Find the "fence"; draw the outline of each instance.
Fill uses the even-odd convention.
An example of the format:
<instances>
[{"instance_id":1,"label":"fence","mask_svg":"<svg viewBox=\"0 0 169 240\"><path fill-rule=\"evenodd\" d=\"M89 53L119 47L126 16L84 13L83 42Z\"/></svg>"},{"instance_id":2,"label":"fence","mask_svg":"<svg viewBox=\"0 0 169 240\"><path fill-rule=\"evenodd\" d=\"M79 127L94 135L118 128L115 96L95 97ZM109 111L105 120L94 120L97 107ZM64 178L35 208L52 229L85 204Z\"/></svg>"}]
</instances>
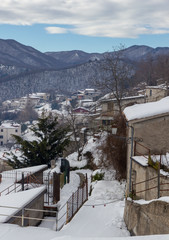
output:
<instances>
[{"instance_id":1,"label":"fence","mask_svg":"<svg viewBox=\"0 0 169 240\"><path fill-rule=\"evenodd\" d=\"M55 225L55 230L57 230L57 215L58 215L57 211L45 210L38 209L24 208L20 208L8 206L0 206L0 208L8 209L12 209L16 211L18 210L18 214L4 214L0 213L0 216L5 217L9 217L7 218L9 219L5 221L3 222L8 222L10 218L11 220L12 218L14 222L15 219L18 219L18 225L23 226L21 227L28 226L28 220L34 221L34 225L30 224L31 226L35 226L42 221L51 222L53 222ZM50 216L51 212L53 214L56 216L55 220L53 219L46 219L38 217L31 217L31 212L39 212L44 214L45 213L49 213ZM28 213L29 211L29 215Z\"/></svg>"},{"instance_id":2,"label":"fence","mask_svg":"<svg viewBox=\"0 0 169 240\"><path fill-rule=\"evenodd\" d=\"M159 176L153 177L144 181L141 181L136 183L132 183L132 199L138 195L139 194L145 192L150 191L154 189L157 189L157 198L159 198L160 197L162 192L169 192L169 188L167 188L163 189L162 186L167 186L169 185L169 181L168 176L164 176L159 174L157 175ZM146 187L141 190L137 191L136 189L138 185L142 184L144 183L150 183L150 186L152 187L147 187L146 189ZM166 182L162 182L163 178L165 181ZM152 181L156 183L155 184L151 183ZM168 194L167 195L168 197Z\"/></svg>"},{"instance_id":3,"label":"fence","mask_svg":"<svg viewBox=\"0 0 169 240\"><path fill-rule=\"evenodd\" d=\"M149 158L146 156L150 156L150 149L142 144L136 141L134 141L134 156L138 155L141 156L145 157L147 159ZM141 153L142 151L146 153L147 154L143 154ZM141 149L138 151L137 148Z\"/></svg>"},{"instance_id":4,"label":"fence","mask_svg":"<svg viewBox=\"0 0 169 240\"><path fill-rule=\"evenodd\" d=\"M76 192L74 192L67 202L58 210L58 217L57 222L58 230L59 230L67 223L71 221L71 220L78 211L82 206L88 199L88 187L87 174L86 177L84 184L80 187L78 188Z\"/></svg>"},{"instance_id":5,"label":"fence","mask_svg":"<svg viewBox=\"0 0 169 240\"><path fill-rule=\"evenodd\" d=\"M87 176L84 183L81 187L80 186L76 192L74 192L67 202L57 211L45 210L35 209L25 208L21 208L6 206L0 206L0 208L5 208L18 210L19 214L12 215L6 214L1 214L0 212L0 216L6 216L11 218L9 219L20 219L20 221L19 225L23 226L24 228L25 224L25 220L32 220L36 222L37 223L43 221L41 220L56 223L56 228L55 226L56 231L59 231L66 223L70 222L73 217L78 211L81 207L88 199L88 187ZM32 214L27 214L29 210L30 213L31 211L36 212L51 213L55 215L55 220L51 219L38 218L29 216Z\"/></svg>"},{"instance_id":6,"label":"fence","mask_svg":"<svg viewBox=\"0 0 169 240\"><path fill-rule=\"evenodd\" d=\"M3 179L8 179L8 181L9 183L11 179L11 185L4 189L0 192L0 196L9 194L9 193L22 191L24 190L24 186L26 183L26 189L28 189L31 185L34 188L40 186L41 184L41 183L36 176L35 176L30 172L14 171L10 171L8 172L3 172L2 175Z\"/></svg>"}]
</instances>

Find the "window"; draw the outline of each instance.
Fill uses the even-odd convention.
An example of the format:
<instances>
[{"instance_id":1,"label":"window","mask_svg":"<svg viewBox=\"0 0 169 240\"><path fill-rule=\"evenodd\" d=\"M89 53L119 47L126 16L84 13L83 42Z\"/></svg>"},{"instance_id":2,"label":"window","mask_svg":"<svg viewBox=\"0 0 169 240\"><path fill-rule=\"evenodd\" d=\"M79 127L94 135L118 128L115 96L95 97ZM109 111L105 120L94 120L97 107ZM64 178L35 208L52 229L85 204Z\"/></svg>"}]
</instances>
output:
<instances>
[{"instance_id":1,"label":"window","mask_svg":"<svg viewBox=\"0 0 169 240\"><path fill-rule=\"evenodd\" d=\"M1 132L3 132L3 129L1 129Z\"/></svg>"},{"instance_id":2,"label":"window","mask_svg":"<svg viewBox=\"0 0 169 240\"><path fill-rule=\"evenodd\" d=\"M15 132L18 132L17 128L16 130L15 128Z\"/></svg>"},{"instance_id":3,"label":"window","mask_svg":"<svg viewBox=\"0 0 169 240\"><path fill-rule=\"evenodd\" d=\"M0 139L3 139L3 135L0 135Z\"/></svg>"},{"instance_id":4,"label":"window","mask_svg":"<svg viewBox=\"0 0 169 240\"><path fill-rule=\"evenodd\" d=\"M3 141L1 141L0 143L1 147L3 145Z\"/></svg>"},{"instance_id":5,"label":"window","mask_svg":"<svg viewBox=\"0 0 169 240\"><path fill-rule=\"evenodd\" d=\"M152 96L152 89L150 89L150 96Z\"/></svg>"}]
</instances>

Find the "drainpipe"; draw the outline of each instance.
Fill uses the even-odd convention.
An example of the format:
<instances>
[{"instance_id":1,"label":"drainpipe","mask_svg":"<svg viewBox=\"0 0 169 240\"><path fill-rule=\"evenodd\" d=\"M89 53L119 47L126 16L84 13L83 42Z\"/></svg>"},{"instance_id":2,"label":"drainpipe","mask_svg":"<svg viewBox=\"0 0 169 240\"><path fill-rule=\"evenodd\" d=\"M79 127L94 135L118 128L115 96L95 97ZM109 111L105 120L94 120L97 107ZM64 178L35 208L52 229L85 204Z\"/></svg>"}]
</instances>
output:
<instances>
[{"instance_id":1,"label":"drainpipe","mask_svg":"<svg viewBox=\"0 0 169 240\"><path fill-rule=\"evenodd\" d=\"M132 163L133 149L133 142L134 132L134 128L132 126L128 126L131 127L131 139L130 137L131 141L131 147L130 162L130 166L129 181L129 192L130 194L132 189L131 188L131 184L132 170Z\"/></svg>"}]
</instances>

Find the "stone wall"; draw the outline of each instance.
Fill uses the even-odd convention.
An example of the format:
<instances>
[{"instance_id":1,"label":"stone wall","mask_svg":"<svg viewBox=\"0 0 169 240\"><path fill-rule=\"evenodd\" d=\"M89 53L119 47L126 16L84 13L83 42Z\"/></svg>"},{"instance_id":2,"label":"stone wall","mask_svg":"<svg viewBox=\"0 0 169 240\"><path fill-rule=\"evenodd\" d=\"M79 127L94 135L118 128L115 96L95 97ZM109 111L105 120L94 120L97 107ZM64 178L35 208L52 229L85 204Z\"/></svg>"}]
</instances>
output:
<instances>
[{"instance_id":1,"label":"stone wall","mask_svg":"<svg viewBox=\"0 0 169 240\"><path fill-rule=\"evenodd\" d=\"M143 140L142 144L147 147L151 150L151 154L159 154L166 151L169 151L169 140L168 142L169 136L169 132L168 128L169 124L169 116L159 116L155 118L151 118L144 121L134 123L134 137L142 138ZM147 150L142 147L138 145L136 145L136 150L137 152L141 152L142 154L146 154L148 153Z\"/></svg>"},{"instance_id":2,"label":"stone wall","mask_svg":"<svg viewBox=\"0 0 169 240\"><path fill-rule=\"evenodd\" d=\"M130 201L126 200L124 215L124 220L129 231L130 231L131 235L137 235L135 236L142 235L165 234L169 234L169 203L162 201L156 200L158 201L153 201L147 204L141 204L143 205Z\"/></svg>"}]
</instances>

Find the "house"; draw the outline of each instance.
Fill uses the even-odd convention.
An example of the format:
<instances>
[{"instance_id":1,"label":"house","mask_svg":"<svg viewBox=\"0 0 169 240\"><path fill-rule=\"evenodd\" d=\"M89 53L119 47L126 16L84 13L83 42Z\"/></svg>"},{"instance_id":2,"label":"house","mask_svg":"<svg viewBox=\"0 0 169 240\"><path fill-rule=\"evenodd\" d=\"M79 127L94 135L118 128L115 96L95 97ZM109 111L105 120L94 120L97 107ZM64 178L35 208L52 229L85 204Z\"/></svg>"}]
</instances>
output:
<instances>
[{"instance_id":1,"label":"house","mask_svg":"<svg viewBox=\"0 0 169 240\"><path fill-rule=\"evenodd\" d=\"M89 108L94 105L94 104L93 100L89 99L83 99L85 100L80 100L79 106L80 105L81 107L88 108Z\"/></svg>"},{"instance_id":2,"label":"house","mask_svg":"<svg viewBox=\"0 0 169 240\"><path fill-rule=\"evenodd\" d=\"M129 231L134 235L141 235L160 234L169 233L168 203L169 199L169 152L169 97L165 97L158 101L135 105L125 108L124 112L127 122L127 134L126 138L128 143L127 146L127 174L126 197L124 216L124 220ZM132 198L128 198L129 195Z\"/></svg>"},{"instance_id":3,"label":"house","mask_svg":"<svg viewBox=\"0 0 169 240\"><path fill-rule=\"evenodd\" d=\"M79 114L88 114L90 111L87 109L83 107L78 107L74 109L73 108L73 112Z\"/></svg>"},{"instance_id":4,"label":"house","mask_svg":"<svg viewBox=\"0 0 169 240\"><path fill-rule=\"evenodd\" d=\"M88 99L95 100L93 99L101 95L101 91L94 89L85 89L84 92L85 99Z\"/></svg>"},{"instance_id":5,"label":"house","mask_svg":"<svg viewBox=\"0 0 169 240\"><path fill-rule=\"evenodd\" d=\"M141 157L147 156L147 158L152 155L156 155L165 154L169 151L169 109L169 97L166 97L158 101L141 104L137 104L124 109L124 114L127 121L127 137L131 140L129 145L128 143L127 154L127 191L129 192L131 189L131 183L132 173L137 175L137 182L142 181L148 180L148 174L142 174L138 173L139 169L132 169L138 165L133 163L132 167L132 161L135 156L143 156ZM142 176L138 180L138 175ZM135 173L132 172L135 171Z\"/></svg>"},{"instance_id":6,"label":"house","mask_svg":"<svg viewBox=\"0 0 169 240\"><path fill-rule=\"evenodd\" d=\"M145 92L146 98L146 102L150 102L157 101L167 96L167 88L165 84L160 84L162 85L154 86L146 86Z\"/></svg>"},{"instance_id":7,"label":"house","mask_svg":"<svg viewBox=\"0 0 169 240\"><path fill-rule=\"evenodd\" d=\"M110 98L106 99L102 98L100 102L102 109L100 116L98 119L99 120L101 125L110 125L112 123L113 119L114 116L119 113L119 107L116 99L114 98ZM125 97L121 99L122 110L126 107L130 105L132 105L138 103L144 103L145 101L145 97L144 95L141 95L137 96Z\"/></svg>"},{"instance_id":8,"label":"house","mask_svg":"<svg viewBox=\"0 0 169 240\"><path fill-rule=\"evenodd\" d=\"M13 142L14 140L12 136L12 134L16 135L21 136L21 125L16 123L10 122L12 121L6 121L8 122L3 122L0 126L0 144L1 146L8 143Z\"/></svg>"},{"instance_id":9,"label":"house","mask_svg":"<svg viewBox=\"0 0 169 240\"><path fill-rule=\"evenodd\" d=\"M22 109L26 107L27 105L32 107L37 105L39 103L40 99L38 96L31 95L33 96L29 95L31 96L22 97L20 100L20 108Z\"/></svg>"},{"instance_id":10,"label":"house","mask_svg":"<svg viewBox=\"0 0 169 240\"><path fill-rule=\"evenodd\" d=\"M7 110L10 109L15 109L20 107L20 103L17 99L13 99L11 100L7 100L2 103L3 108Z\"/></svg>"}]
</instances>

